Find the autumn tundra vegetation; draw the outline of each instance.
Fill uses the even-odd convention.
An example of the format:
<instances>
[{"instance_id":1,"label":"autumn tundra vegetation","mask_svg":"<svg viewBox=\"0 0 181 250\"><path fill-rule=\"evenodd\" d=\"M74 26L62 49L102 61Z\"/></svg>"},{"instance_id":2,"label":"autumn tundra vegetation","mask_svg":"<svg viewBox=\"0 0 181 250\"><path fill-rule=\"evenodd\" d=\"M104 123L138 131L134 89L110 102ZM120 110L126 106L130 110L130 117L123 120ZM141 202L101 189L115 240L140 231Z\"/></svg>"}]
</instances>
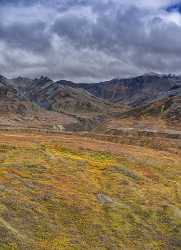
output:
<instances>
[{"instance_id":1,"label":"autumn tundra vegetation","mask_svg":"<svg viewBox=\"0 0 181 250\"><path fill-rule=\"evenodd\" d=\"M114 142L114 138L96 138L87 134L63 133L52 134L29 132L0 132L0 250L38 250L105 249L156 250L179 250L181 245L181 191L180 178L181 156L180 152L181 144L177 139L159 139L160 143L158 148L150 142L146 145L141 142L130 143L125 140Z\"/></svg>"}]
</instances>

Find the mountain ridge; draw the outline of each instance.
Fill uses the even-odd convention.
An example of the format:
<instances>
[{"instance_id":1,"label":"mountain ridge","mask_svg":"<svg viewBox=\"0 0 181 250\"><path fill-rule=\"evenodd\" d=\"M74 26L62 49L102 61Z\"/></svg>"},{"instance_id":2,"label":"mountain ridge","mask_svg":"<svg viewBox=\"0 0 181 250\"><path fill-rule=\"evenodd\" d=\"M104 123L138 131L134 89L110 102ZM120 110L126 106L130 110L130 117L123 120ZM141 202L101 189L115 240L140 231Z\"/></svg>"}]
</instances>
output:
<instances>
[{"instance_id":1,"label":"mountain ridge","mask_svg":"<svg viewBox=\"0 0 181 250\"><path fill-rule=\"evenodd\" d=\"M179 76L169 74L165 75L150 73L146 74L131 78L117 79L96 83L75 83L71 81L65 80L54 81L46 76L42 76L39 78L32 79L20 76L16 78L9 79L0 74L0 95L1 107L7 110L14 105L14 111L18 113L18 115L25 116L33 113L37 118L42 114L49 112L54 112L54 115L58 117L65 116L70 117L72 122L72 116L77 121L74 123L70 123L68 127L73 129L73 127L81 129L93 128L98 123L106 119L116 116L122 117L125 112L131 115L135 113L135 109L139 112L144 113L148 111L150 106L156 106L158 102L163 103L166 99L166 104L170 100L176 108L175 114L176 114L175 120L178 121L178 117L180 113L181 83L181 77ZM40 112L31 111L34 104ZM160 116L164 119L171 119L169 115L164 117L161 113ZM44 119L51 123L46 114ZM21 109L17 108L21 105ZM79 124L78 128L75 124ZM13 101L13 105L8 105L12 103ZM23 111L21 115L21 110Z\"/></svg>"}]
</instances>

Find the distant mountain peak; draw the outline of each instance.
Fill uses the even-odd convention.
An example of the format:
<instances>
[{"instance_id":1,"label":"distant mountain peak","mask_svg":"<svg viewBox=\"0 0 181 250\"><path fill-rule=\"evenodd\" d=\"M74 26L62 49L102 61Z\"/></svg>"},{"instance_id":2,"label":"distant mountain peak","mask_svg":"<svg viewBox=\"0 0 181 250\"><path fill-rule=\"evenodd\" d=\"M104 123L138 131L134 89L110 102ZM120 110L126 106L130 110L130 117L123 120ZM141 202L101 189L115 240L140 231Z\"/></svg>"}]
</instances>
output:
<instances>
[{"instance_id":1,"label":"distant mountain peak","mask_svg":"<svg viewBox=\"0 0 181 250\"><path fill-rule=\"evenodd\" d=\"M52 83L53 80L46 76L43 76L43 75L39 78L34 79L37 81L46 82L51 81Z\"/></svg>"},{"instance_id":2,"label":"distant mountain peak","mask_svg":"<svg viewBox=\"0 0 181 250\"><path fill-rule=\"evenodd\" d=\"M153 72L149 72L144 74L141 76L154 77L161 77L159 78L166 77L172 78L179 77L174 74L168 73L170 74L164 74Z\"/></svg>"},{"instance_id":3,"label":"distant mountain peak","mask_svg":"<svg viewBox=\"0 0 181 250\"><path fill-rule=\"evenodd\" d=\"M73 84L74 85L76 83L72 83L74 82L67 80L64 79L60 80L56 82L57 84L68 85L72 85Z\"/></svg>"},{"instance_id":4,"label":"distant mountain peak","mask_svg":"<svg viewBox=\"0 0 181 250\"><path fill-rule=\"evenodd\" d=\"M19 76L18 77L14 79L19 80L25 80L30 79L25 77Z\"/></svg>"},{"instance_id":5,"label":"distant mountain peak","mask_svg":"<svg viewBox=\"0 0 181 250\"><path fill-rule=\"evenodd\" d=\"M0 75L0 81L7 80L7 78L2 75Z\"/></svg>"},{"instance_id":6,"label":"distant mountain peak","mask_svg":"<svg viewBox=\"0 0 181 250\"><path fill-rule=\"evenodd\" d=\"M154 72L149 72L142 75L145 76L156 76L159 77L164 75Z\"/></svg>"}]
</instances>

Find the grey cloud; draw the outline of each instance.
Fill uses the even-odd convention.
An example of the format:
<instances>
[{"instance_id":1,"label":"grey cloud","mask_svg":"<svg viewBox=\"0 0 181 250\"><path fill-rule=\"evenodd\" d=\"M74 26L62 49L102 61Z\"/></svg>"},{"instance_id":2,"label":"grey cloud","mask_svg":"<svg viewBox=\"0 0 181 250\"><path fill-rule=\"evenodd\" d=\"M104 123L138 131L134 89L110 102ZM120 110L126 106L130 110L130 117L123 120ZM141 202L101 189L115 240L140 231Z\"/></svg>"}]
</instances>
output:
<instances>
[{"instance_id":1,"label":"grey cloud","mask_svg":"<svg viewBox=\"0 0 181 250\"><path fill-rule=\"evenodd\" d=\"M181 51L181 45L180 41L181 35L181 27L172 22L167 24L160 18L156 18L157 21L153 20L146 24L144 18L145 13L135 8L132 8L123 13L119 10L112 15L107 15L103 13L102 15L98 16L96 22L92 22L80 16L64 16L58 19L55 23L53 30L55 32L61 37L67 39L71 43L80 48L93 48L100 49L108 53L112 53L121 58L125 50L129 50L134 55L136 51L143 53L163 53L163 56L170 53L176 54Z\"/></svg>"},{"instance_id":2,"label":"grey cloud","mask_svg":"<svg viewBox=\"0 0 181 250\"><path fill-rule=\"evenodd\" d=\"M0 67L10 75L22 74L30 76L37 76L43 74L56 78L65 78L78 81L91 81L104 80L110 78L127 76L151 71L181 73L180 66L181 60L178 56L181 51L181 20L180 25L167 17L163 10L149 8L140 0L140 6L134 7L134 1L129 1L124 5L125 1L105 0L76 0L59 1L53 0L49 6L50 1L39 1L39 9L38 18L31 19L27 23L24 16L17 22L16 17L16 13L10 23L6 24L5 20L0 20L0 43L3 43L5 47L0 55ZM52 9L52 13L46 15L46 10ZM161 2L166 3L170 1L159 1L159 9L161 5ZM44 13L41 13L41 5L44 9ZM36 2L31 3L36 7ZM29 8L30 13L31 15L31 8Z\"/></svg>"},{"instance_id":3,"label":"grey cloud","mask_svg":"<svg viewBox=\"0 0 181 250\"><path fill-rule=\"evenodd\" d=\"M32 50L38 53L42 52L43 53L50 45L50 38L48 32L46 32L46 27L45 23L39 22L38 23L28 24L19 23L15 23L11 25L5 25L0 23L0 39L6 42L10 46L15 48L19 48L28 50Z\"/></svg>"}]
</instances>

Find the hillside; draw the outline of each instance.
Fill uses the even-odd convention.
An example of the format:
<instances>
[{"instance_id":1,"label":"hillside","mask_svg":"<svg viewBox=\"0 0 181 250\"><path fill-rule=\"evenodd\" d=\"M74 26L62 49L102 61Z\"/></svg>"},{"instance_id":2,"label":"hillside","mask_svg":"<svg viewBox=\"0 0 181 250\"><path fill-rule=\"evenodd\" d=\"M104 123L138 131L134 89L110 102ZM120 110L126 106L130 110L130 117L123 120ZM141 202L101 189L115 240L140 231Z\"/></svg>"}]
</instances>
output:
<instances>
[{"instance_id":1,"label":"hillside","mask_svg":"<svg viewBox=\"0 0 181 250\"><path fill-rule=\"evenodd\" d=\"M26 127L30 126L51 128L59 126L63 126L65 130L77 131L80 130L92 130L99 126L99 130L105 131L106 124L114 124L107 126L120 127L128 126L131 120L130 126L135 123L139 126L156 126L155 119L159 119L163 127L176 127L180 130L180 107L181 85L181 77L172 75L161 75L153 73L127 79L116 79L106 82L90 84L79 84L64 80L54 81L45 76L35 79L31 79L20 77L12 79L8 79L2 76L0 77L1 91L0 106L2 110L0 114L5 121L4 115L10 120L9 123L20 125L21 124Z\"/></svg>"},{"instance_id":2,"label":"hillside","mask_svg":"<svg viewBox=\"0 0 181 250\"><path fill-rule=\"evenodd\" d=\"M12 86L11 81L3 77L0 77L0 128L7 128L12 127L17 128L17 127L28 128L52 128L57 125L61 124L65 127L74 124L76 125L79 121L74 117L69 116L65 114L60 114L55 112L51 112L45 109L29 99L27 99L25 95L23 96L17 89ZM26 83L24 87L25 88L27 87Z\"/></svg>"},{"instance_id":3,"label":"hillside","mask_svg":"<svg viewBox=\"0 0 181 250\"><path fill-rule=\"evenodd\" d=\"M146 128L170 128L174 129L181 130L181 87L178 88L175 88L170 90L167 95L169 95L165 97L159 98L146 105L140 106L142 107L133 108L126 112L123 112L121 115L111 119L107 122L109 123L108 127L111 127L111 123L114 128L121 126L122 127L124 126Z\"/></svg>"},{"instance_id":4,"label":"hillside","mask_svg":"<svg viewBox=\"0 0 181 250\"><path fill-rule=\"evenodd\" d=\"M0 250L36 250L103 249L156 250L179 250L181 246L180 237L181 206L180 185L180 170L181 158L176 147L178 141L168 141L165 148L160 149L151 149L147 147L129 146L125 144L113 143L76 135L59 135L3 133L0 137ZM169 153L168 148L175 148L175 153Z\"/></svg>"},{"instance_id":5,"label":"hillside","mask_svg":"<svg viewBox=\"0 0 181 250\"><path fill-rule=\"evenodd\" d=\"M139 106L150 102L159 96L165 94L173 87L177 86L181 86L181 77L172 75L147 74L141 76L125 79L114 79L110 81L92 84L77 84L70 82L65 82L64 85L67 85L76 88L76 87L85 89L92 94L97 97L108 100L115 103L127 104L133 107Z\"/></svg>"},{"instance_id":6,"label":"hillside","mask_svg":"<svg viewBox=\"0 0 181 250\"><path fill-rule=\"evenodd\" d=\"M19 93L33 99L37 102L39 102L43 105L48 107L51 106L52 100L55 96L55 102L57 102L56 95L60 95L57 98L67 101L66 98L70 96L74 99L79 99L79 101L82 96L82 107L87 109L90 107L86 107L85 98L88 101L90 106L92 102L105 104L102 100L110 101L105 103L108 104L113 103L120 103L123 105L128 105L131 107L136 107L145 104L149 103L159 97L159 98L165 95L169 96L169 91L173 89L179 88L181 85L181 76L172 75L146 74L138 77L123 79L114 79L110 81L103 82L97 83L84 83L80 84L69 81L62 80L55 82L47 77L40 77L42 78L32 80L24 78L19 77L19 78L9 80L10 85L17 89ZM48 101L43 104L43 100L47 97ZM99 112L99 107L97 107L97 108Z\"/></svg>"},{"instance_id":7,"label":"hillside","mask_svg":"<svg viewBox=\"0 0 181 250\"><path fill-rule=\"evenodd\" d=\"M57 82L53 83L43 78L36 80L28 91L28 96L32 102L33 101L42 107L44 107L49 110L53 110L57 112L65 112L75 114L87 114L92 115L100 113L105 113L109 111L111 104L98 98L97 98L86 91L82 89L78 89L63 85L62 82Z\"/></svg>"},{"instance_id":8,"label":"hillside","mask_svg":"<svg viewBox=\"0 0 181 250\"><path fill-rule=\"evenodd\" d=\"M19 122L26 127L46 128L51 129L55 127L56 128L63 126L65 130L77 131L78 130L89 130L94 127L107 116L114 112L123 110L125 108L118 105L115 105L106 100L101 99L94 96L85 90L80 88L73 88L69 86L64 85L65 81L55 82L48 78L49 77L42 77L33 80L31 79L20 77L12 79L3 78L6 83L7 87L14 90L16 94L16 100L22 103L23 100L24 105L29 106L26 110L22 115L27 117L31 117L31 119L26 119L26 125L23 121ZM14 116L19 115L15 109ZM10 123L14 124L15 123L12 119ZM15 117L15 121L16 120L20 119ZM37 120L33 118L35 116ZM11 116L10 112L8 115ZM18 126L21 124L17 124Z\"/></svg>"}]
</instances>

